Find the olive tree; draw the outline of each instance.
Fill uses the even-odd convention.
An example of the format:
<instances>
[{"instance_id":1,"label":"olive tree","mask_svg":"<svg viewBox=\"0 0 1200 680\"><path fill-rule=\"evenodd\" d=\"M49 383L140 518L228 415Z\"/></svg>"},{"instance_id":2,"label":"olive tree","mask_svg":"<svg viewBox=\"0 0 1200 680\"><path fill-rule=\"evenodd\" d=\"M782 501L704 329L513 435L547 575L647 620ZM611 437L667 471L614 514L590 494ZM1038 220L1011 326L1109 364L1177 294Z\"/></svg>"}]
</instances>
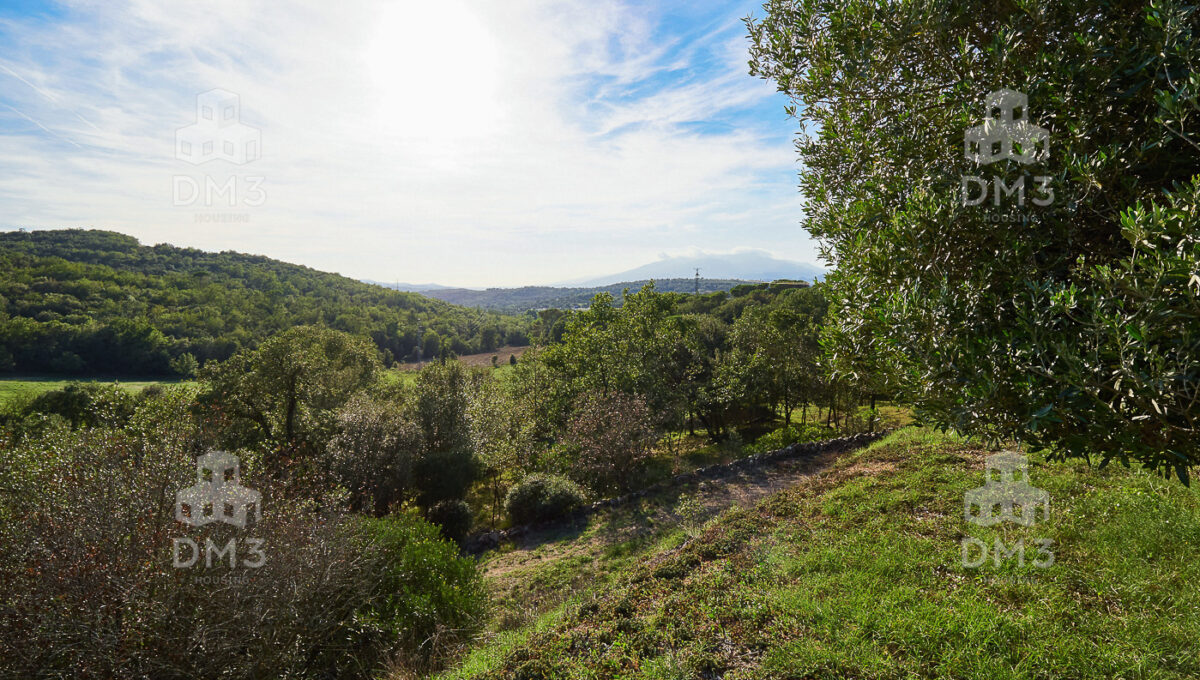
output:
<instances>
[{"instance_id":1,"label":"olive tree","mask_svg":"<svg viewBox=\"0 0 1200 680\"><path fill-rule=\"evenodd\" d=\"M1200 461L1197 407L1200 402L1200 248L1197 219L1200 164L1200 46L1197 8L1179 0L1072 3L1032 0L996 3L932 0L896 3L879 0L769 0L765 17L748 19L752 73L774 81L793 101L787 110L800 120L801 189L807 199L804 223L837 269L830 277L833 324L825 339L833 366L846 375L875 371L897 387L935 424L993 437L1016 438L1063 455L1137 461L1187 480L1187 467ZM1045 139L1029 136L997 161L992 145L973 147L969 129L983 125L988 135L1018 122L1044 129ZM998 111L984 110L997 102L1018 103Z\"/></svg>"}]
</instances>

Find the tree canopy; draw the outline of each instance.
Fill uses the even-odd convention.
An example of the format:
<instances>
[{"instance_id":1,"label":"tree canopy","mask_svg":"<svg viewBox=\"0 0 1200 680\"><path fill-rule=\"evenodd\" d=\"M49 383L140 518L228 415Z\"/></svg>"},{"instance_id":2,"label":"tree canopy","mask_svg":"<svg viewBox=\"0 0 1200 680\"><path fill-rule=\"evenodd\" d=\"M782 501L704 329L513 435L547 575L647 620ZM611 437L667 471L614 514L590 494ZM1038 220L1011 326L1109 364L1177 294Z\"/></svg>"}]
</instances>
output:
<instances>
[{"instance_id":1,"label":"tree canopy","mask_svg":"<svg viewBox=\"0 0 1200 680\"><path fill-rule=\"evenodd\" d=\"M776 82L805 128L796 143L804 167L800 183L806 202L805 228L819 239L838 269L830 278L834 323L825 340L835 367L850 375L875 371L892 381L934 423L971 433L1017 439L1067 455L1138 461L1186 479L1188 465L1200 462L1200 236L1196 225L1200 191L1200 50L1196 6L1173 0L1068 3L1034 0L982 4L949 0L907 2L770 0L762 19L748 19L753 73ZM1014 159L982 164L963 151L968 128L1005 120L984 109L988 94L1008 89L1027 96L1027 103L1009 113L1048 132L1049 151L1029 163ZM988 188L987 201L963 192Z\"/></svg>"},{"instance_id":2,"label":"tree canopy","mask_svg":"<svg viewBox=\"0 0 1200 680\"><path fill-rule=\"evenodd\" d=\"M411 293L400 292L260 256L228 252L214 253L168 245L142 246L132 237L106 231L72 229L0 233L0 371L27 373L150 375L188 375L210 359L224 360L294 326L316 324L370 338L386 362L433 358L444 352L466 354L492 350L504 344L527 345L528 319L462 308Z\"/></svg>"}]
</instances>

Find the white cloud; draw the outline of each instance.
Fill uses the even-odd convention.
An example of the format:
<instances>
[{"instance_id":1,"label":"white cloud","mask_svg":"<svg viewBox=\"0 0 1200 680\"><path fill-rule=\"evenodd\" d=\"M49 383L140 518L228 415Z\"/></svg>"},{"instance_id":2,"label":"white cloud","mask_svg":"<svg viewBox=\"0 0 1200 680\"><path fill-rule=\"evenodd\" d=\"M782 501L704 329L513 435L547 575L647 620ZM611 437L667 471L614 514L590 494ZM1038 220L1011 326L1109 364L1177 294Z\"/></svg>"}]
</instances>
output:
<instances>
[{"instance_id":1,"label":"white cloud","mask_svg":"<svg viewBox=\"0 0 1200 680\"><path fill-rule=\"evenodd\" d=\"M92 225L131 233L145 241L262 253L357 277L485 285L537 283L627 268L687 245L727 251L750 240L785 256L811 260L813 249L798 226L801 204L794 188L794 154L788 138L743 111L763 106L782 111L769 86L744 74L745 54L734 14L692 37L661 28L654 17L616 2L530 0L424 3L290 3L286 10L271 2L158 3L147 0L121 5L82 3L72 6L65 22L1 29L19 38L0 60L0 158L0 224L39 227ZM215 161L196 168L173 158L174 131L193 122L195 94L213 87L240 93L243 122L262 129L263 159L241 167ZM196 209L172 206L172 177L181 173L201 180L207 172L222 183L229 175L265 177L266 203L204 210L248 215L246 223L196 223ZM688 126L718 120L736 122L713 132Z\"/></svg>"}]
</instances>

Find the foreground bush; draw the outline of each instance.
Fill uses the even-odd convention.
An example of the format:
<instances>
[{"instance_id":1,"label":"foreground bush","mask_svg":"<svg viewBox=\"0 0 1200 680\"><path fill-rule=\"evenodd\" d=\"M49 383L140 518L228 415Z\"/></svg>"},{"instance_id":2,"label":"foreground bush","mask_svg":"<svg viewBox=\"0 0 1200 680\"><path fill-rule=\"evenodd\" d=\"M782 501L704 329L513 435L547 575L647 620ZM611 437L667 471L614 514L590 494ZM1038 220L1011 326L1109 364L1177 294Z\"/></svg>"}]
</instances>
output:
<instances>
[{"instance_id":1,"label":"foreground bush","mask_svg":"<svg viewBox=\"0 0 1200 680\"><path fill-rule=\"evenodd\" d=\"M183 391L172 391L141 406L125 427L102 426L72 430L61 424L4 452L4 493L0 494L0 641L0 677L152 677L157 678L370 677L399 662L409 667L424 668L474 630L485 602L479 575L434 526L410 514L368 519L343 512L344 498L333 495L306 499L254 472L254 456L244 455L241 483L262 493L262 521L240 528L218 523L192 528L174 520L175 492L197 483L194 454L203 451ZM173 539L227 546L233 538L236 552L186 566L191 551L182 549L182 569L173 562ZM261 558L247 541L261 538Z\"/></svg>"},{"instance_id":2,"label":"foreground bush","mask_svg":"<svg viewBox=\"0 0 1200 680\"><path fill-rule=\"evenodd\" d=\"M506 511L514 525L543 521L559 517L581 506L585 499L584 493L576 484L561 476L550 474L534 474L527 477L509 491L505 504Z\"/></svg>"}]
</instances>

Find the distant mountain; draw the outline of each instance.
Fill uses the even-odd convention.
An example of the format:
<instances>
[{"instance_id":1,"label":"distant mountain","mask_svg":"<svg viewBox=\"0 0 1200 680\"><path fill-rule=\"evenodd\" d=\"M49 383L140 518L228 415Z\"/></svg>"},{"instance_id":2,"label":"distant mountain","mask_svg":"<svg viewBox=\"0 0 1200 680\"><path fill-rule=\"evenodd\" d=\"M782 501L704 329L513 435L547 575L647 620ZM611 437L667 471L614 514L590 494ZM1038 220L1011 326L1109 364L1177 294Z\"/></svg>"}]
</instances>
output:
<instances>
[{"instance_id":1,"label":"distant mountain","mask_svg":"<svg viewBox=\"0 0 1200 680\"><path fill-rule=\"evenodd\" d=\"M727 254L705 254L670 257L622 272L600 277L566 281L561 285L590 287L611 285L619 282L653 279L658 280L693 277L698 267L703 278L730 280L771 281L779 279L799 279L810 283L824 278L827 269L819 265L775 258L765 251L752 250Z\"/></svg>"},{"instance_id":2,"label":"distant mountain","mask_svg":"<svg viewBox=\"0 0 1200 680\"><path fill-rule=\"evenodd\" d=\"M596 294L604 292L611 293L619 306L624 289L640 290L649 280L619 282L605 286L565 287L531 286L516 288L493 288L482 290L451 288L422 291L423 295L457 305L507 313L514 313L547 308L572 309L586 307ZM655 280L656 289L661 292L674 292L691 293L695 291L697 283L693 277ZM699 282L700 293L727 291L736 286L748 282L736 280L702 278Z\"/></svg>"},{"instance_id":3,"label":"distant mountain","mask_svg":"<svg viewBox=\"0 0 1200 680\"><path fill-rule=\"evenodd\" d=\"M434 283L420 284L415 284L403 282L385 282L368 279L361 279L362 282L400 291L409 292L423 292L433 290L440 290L449 289L453 287Z\"/></svg>"}]
</instances>

